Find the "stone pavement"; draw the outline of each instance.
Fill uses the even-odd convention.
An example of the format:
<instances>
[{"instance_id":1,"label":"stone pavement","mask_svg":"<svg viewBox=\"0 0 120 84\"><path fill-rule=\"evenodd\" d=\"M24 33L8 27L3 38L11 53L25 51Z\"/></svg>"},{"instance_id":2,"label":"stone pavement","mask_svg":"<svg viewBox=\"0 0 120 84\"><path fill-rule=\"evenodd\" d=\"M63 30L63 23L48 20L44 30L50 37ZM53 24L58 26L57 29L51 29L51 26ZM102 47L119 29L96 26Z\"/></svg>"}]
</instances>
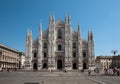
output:
<instances>
[{"instance_id":1,"label":"stone pavement","mask_svg":"<svg viewBox=\"0 0 120 84\"><path fill-rule=\"evenodd\" d=\"M95 74L93 71L89 77L87 72L84 72L84 73L87 78L100 84L120 84L120 76L106 76L102 74Z\"/></svg>"},{"instance_id":2,"label":"stone pavement","mask_svg":"<svg viewBox=\"0 0 120 84\"><path fill-rule=\"evenodd\" d=\"M94 81L98 82L102 84L120 84L120 76L88 76L87 78Z\"/></svg>"},{"instance_id":3,"label":"stone pavement","mask_svg":"<svg viewBox=\"0 0 120 84\"><path fill-rule=\"evenodd\" d=\"M48 72L0 72L0 84L99 84L97 83L92 81L86 78L84 74L83 73L75 72L66 72L68 73L60 72L50 72L52 73Z\"/></svg>"}]
</instances>

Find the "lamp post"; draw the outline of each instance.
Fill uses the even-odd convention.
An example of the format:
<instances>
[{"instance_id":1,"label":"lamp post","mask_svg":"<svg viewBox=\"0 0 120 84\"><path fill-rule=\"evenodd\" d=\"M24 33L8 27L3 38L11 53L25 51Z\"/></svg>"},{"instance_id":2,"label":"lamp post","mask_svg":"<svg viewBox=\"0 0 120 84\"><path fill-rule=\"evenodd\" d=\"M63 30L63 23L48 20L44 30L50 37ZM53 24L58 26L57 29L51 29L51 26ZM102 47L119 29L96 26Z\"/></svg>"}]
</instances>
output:
<instances>
[{"instance_id":1,"label":"lamp post","mask_svg":"<svg viewBox=\"0 0 120 84\"><path fill-rule=\"evenodd\" d=\"M113 50L110 52L114 54L115 57L116 53L118 53L118 50Z\"/></svg>"}]
</instances>

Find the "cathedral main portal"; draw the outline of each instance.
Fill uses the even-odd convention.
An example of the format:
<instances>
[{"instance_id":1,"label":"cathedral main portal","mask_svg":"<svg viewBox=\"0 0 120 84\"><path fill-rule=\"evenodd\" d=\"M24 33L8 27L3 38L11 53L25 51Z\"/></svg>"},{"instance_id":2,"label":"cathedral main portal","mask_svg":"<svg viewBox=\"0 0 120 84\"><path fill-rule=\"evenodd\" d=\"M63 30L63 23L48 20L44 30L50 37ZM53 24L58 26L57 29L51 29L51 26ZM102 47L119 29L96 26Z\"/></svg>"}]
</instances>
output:
<instances>
[{"instance_id":1,"label":"cathedral main portal","mask_svg":"<svg viewBox=\"0 0 120 84\"><path fill-rule=\"evenodd\" d=\"M63 67L63 65L62 60L57 60L57 69L61 70Z\"/></svg>"}]
</instances>

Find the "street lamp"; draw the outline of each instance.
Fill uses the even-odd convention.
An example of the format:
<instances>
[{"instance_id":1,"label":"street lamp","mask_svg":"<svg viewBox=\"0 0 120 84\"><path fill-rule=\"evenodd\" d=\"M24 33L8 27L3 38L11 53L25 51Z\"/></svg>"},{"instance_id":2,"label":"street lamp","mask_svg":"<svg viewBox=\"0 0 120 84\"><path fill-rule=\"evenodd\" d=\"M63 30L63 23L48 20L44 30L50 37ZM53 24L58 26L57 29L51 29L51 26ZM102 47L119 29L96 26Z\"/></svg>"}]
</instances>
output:
<instances>
[{"instance_id":1,"label":"street lamp","mask_svg":"<svg viewBox=\"0 0 120 84\"><path fill-rule=\"evenodd\" d=\"M110 52L114 54L115 57L116 53L118 53L118 50L113 50Z\"/></svg>"}]
</instances>

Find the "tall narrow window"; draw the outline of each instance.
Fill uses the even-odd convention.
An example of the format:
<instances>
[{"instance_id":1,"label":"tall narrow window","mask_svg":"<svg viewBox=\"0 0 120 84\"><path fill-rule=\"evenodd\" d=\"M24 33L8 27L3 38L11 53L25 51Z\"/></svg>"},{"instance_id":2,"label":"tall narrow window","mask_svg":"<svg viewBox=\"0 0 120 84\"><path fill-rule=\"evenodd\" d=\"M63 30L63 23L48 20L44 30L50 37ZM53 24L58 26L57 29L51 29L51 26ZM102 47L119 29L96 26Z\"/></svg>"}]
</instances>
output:
<instances>
[{"instance_id":1,"label":"tall narrow window","mask_svg":"<svg viewBox=\"0 0 120 84\"><path fill-rule=\"evenodd\" d=\"M38 57L37 56L36 52L35 54L34 52L34 58Z\"/></svg>"},{"instance_id":2,"label":"tall narrow window","mask_svg":"<svg viewBox=\"0 0 120 84\"><path fill-rule=\"evenodd\" d=\"M44 58L48 57L47 56L46 52L45 54L44 52Z\"/></svg>"},{"instance_id":3,"label":"tall narrow window","mask_svg":"<svg viewBox=\"0 0 120 84\"><path fill-rule=\"evenodd\" d=\"M58 39L62 39L62 30L60 28L58 31Z\"/></svg>"},{"instance_id":4,"label":"tall narrow window","mask_svg":"<svg viewBox=\"0 0 120 84\"><path fill-rule=\"evenodd\" d=\"M73 48L76 48L76 43L73 43Z\"/></svg>"},{"instance_id":5,"label":"tall narrow window","mask_svg":"<svg viewBox=\"0 0 120 84\"><path fill-rule=\"evenodd\" d=\"M46 49L47 47L47 43L44 43L43 48Z\"/></svg>"},{"instance_id":6,"label":"tall narrow window","mask_svg":"<svg viewBox=\"0 0 120 84\"><path fill-rule=\"evenodd\" d=\"M76 53L74 51L73 53L73 58L77 57L76 56Z\"/></svg>"},{"instance_id":7,"label":"tall narrow window","mask_svg":"<svg viewBox=\"0 0 120 84\"><path fill-rule=\"evenodd\" d=\"M62 45L60 43L58 46L58 51L61 51L62 49Z\"/></svg>"},{"instance_id":8,"label":"tall narrow window","mask_svg":"<svg viewBox=\"0 0 120 84\"><path fill-rule=\"evenodd\" d=\"M85 59L86 55L86 52L83 52L83 56Z\"/></svg>"}]
</instances>

